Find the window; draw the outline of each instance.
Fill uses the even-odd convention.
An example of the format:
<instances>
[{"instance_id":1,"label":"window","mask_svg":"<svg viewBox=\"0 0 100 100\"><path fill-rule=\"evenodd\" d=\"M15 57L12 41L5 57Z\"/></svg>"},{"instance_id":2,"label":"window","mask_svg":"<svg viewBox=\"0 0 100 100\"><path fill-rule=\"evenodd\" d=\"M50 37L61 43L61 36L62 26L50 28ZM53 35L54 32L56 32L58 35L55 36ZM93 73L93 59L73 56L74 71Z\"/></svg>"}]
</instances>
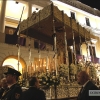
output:
<instances>
[{"instance_id":1,"label":"window","mask_svg":"<svg viewBox=\"0 0 100 100\"><path fill-rule=\"evenodd\" d=\"M38 40L34 40L34 48L42 50L45 50L46 48L46 44L42 42L38 43L40 42Z\"/></svg>"},{"instance_id":2,"label":"window","mask_svg":"<svg viewBox=\"0 0 100 100\"><path fill-rule=\"evenodd\" d=\"M81 55L80 46L81 45L77 44L75 45L76 53L77 54Z\"/></svg>"},{"instance_id":3,"label":"window","mask_svg":"<svg viewBox=\"0 0 100 100\"><path fill-rule=\"evenodd\" d=\"M11 27L7 26L5 26L5 43L10 44L16 45L18 43L23 46L25 46L26 42L26 38L24 37L20 37L19 42L18 39L18 34L17 36L18 29L16 28Z\"/></svg>"},{"instance_id":4,"label":"window","mask_svg":"<svg viewBox=\"0 0 100 100\"><path fill-rule=\"evenodd\" d=\"M89 26L90 26L90 23L89 18L85 18L86 22L86 25Z\"/></svg>"},{"instance_id":5,"label":"window","mask_svg":"<svg viewBox=\"0 0 100 100\"><path fill-rule=\"evenodd\" d=\"M70 12L71 16L71 18L75 20L75 13L74 12Z\"/></svg>"},{"instance_id":6,"label":"window","mask_svg":"<svg viewBox=\"0 0 100 100\"><path fill-rule=\"evenodd\" d=\"M96 51L95 46L89 46L90 57L91 56L96 57Z\"/></svg>"}]
</instances>

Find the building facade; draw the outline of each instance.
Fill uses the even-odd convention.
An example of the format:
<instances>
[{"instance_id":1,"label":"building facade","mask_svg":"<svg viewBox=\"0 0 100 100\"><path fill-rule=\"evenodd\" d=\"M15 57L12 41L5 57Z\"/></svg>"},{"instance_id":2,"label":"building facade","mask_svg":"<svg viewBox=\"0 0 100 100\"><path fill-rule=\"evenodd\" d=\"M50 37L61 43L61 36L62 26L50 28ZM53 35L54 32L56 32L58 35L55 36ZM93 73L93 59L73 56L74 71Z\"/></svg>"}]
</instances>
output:
<instances>
[{"instance_id":1,"label":"building facade","mask_svg":"<svg viewBox=\"0 0 100 100\"><path fill-rule=\"evenodd\" d=\"M34 16L34 12L35 13L38 12L48 5L50 5L53 1L54 6L57 6L59 10L63 11L68 17L73 19L73 20L84 28L91 34L95 36L97 38L91 38L90 36L92 43L88 42L86 46L86 40L84 43L83 41L81 47L82 49L81 54L84 55L84 59L87 60L87 56L91 61L91 56L95 57L94 58L95 63L100 63L100 51L99 53L100 47L100 23L100 11L94 8L92 8L78 1L74 0L73 1L67 0L66 2L63 0L57 0L55 1L51 0L47 0L43 3L39 0L39 2L36 2L33 0L33 2L27 2L27 0L17 1L16 0L12 1L6 0L2 0L4 1L0 1L0 23L3 23L1 24L0 25L0 48L3 48L1 49L0 50L0 65L10 64L12 62L11 58L15 60L15 63L13 65L16 63L16 69L20 70L22 73L26 71L29 71L31 74L37 67L41 68L40 67L44 66L44 71L46 68L46 66L53 66L54 64L53 59L52 61L55 52L53 50L53 45L28 37L28 34L20 36L20 41L18 41L18 32L16 33L17 26L19 25L20 21L22 22L33 15ZM79 46L76 53L80 55L80 50ZM60 56L61 63L63 63L63 57L64 56ZM48 54L49 56L49 64L47 63L48 61ZM32 63L32 67L30 67L30 69L26 66L31 66ZM42 47L40 49L40 43ZM34 17L33 21L36 18ZM10 60L8 60L9 58L10 58ZM41 59L40 61L38 60ZM62 55L62 51L61 54Z\"/></svg>"}]
</instances>

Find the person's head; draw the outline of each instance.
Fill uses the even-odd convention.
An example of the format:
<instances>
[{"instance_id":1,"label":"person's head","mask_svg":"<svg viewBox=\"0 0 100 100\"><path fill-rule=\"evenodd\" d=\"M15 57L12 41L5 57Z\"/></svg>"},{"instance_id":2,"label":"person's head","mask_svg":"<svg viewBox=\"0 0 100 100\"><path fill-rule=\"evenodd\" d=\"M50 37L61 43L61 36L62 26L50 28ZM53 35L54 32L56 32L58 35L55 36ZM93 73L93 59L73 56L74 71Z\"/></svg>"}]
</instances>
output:
<instances>
[{"instance_id":1,"label":"person's head","mask_svg":"<svg viewBox=\"0 0 100 100\"><path fill-rule=\"evenodd\" d=\"M8 72L3 73L6 75L6 78L8 85L13 84L17 82L19 77L21 74L20 72L16 70L11 67L9 67L9 65L6 65L7 68L8 66L7 71Z\"/></svg>"},{"instance_id":2,"label":"person's head","mask_svg":"<svg viewBox=\"0 0 100 100\"><path fill-rule=\"evenodd\" d=\"M88 73L86 71L82 71L80 72L79 72L77 76L77 80L78 84L83 85L90 79Z\"/></svg>"},{"instance_id":3,"label":"person's head","mask_svg":"<svg viewBox=\"0 0 100 100\"><path fill-rule=\"evenodd\" d=\"M29 82L29 86L33 86L39 88L39 81L37 77L31 77L30 81Z\"/></svg>"},{"instance_id":4,"label":"person's head","mask_svg":"<svg viewBox=\"0 0 100 100\"><path fill-rule=\"evenodd\" d=\"M2 78L4 79L1 79L1 85L5 90L8 86L6 78Z\"/></svg>"}]
</instances>

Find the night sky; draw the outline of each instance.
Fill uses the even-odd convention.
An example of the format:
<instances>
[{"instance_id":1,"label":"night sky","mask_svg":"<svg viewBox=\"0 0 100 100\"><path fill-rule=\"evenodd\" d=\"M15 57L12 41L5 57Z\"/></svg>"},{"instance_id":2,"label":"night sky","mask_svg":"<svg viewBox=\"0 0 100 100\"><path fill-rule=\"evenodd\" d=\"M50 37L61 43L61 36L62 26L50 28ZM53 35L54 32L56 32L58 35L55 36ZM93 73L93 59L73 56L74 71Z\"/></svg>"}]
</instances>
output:
<instances>
[{"instance_id":1,"label":"night sky","mask_svg":"<svg viewBox=\"0 0 100 100\"><path fill-rule=\"evenodd\" d=\"M100 0L77 0L89 6L97 9L100 10Z\"/></svg>"}]
</instances>

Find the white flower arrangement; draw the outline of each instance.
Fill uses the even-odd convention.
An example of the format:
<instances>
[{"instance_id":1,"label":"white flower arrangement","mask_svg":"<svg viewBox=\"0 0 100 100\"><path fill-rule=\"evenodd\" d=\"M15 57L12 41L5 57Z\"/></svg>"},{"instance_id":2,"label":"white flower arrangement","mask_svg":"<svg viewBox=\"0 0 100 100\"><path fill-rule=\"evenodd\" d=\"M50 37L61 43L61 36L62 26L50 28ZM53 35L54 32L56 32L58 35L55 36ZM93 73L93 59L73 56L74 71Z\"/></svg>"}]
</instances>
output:
<instances>
[{"instance_id":1,"label":"white flower arrangement","mask_svg":"<svg viewBox=\"0 0 100 100\"><path fill-rule=\"evenodd\" d=\"M73 75L77 74L77 65L76 65L72 63L69 67L69 72L72 76Z\"/></svg>"},{"instance_id":2,"label":"white flower arrangement","mask_svg":"<svg viewBox=\"0 0 100 100\"><path fill-rule=\"evenodd\" d=\"M77 73L81 71L84 71L85 69L85 67L83 63L78 63L77 66Z\"/></svg>"},{"instance_id":3,"label":"white flower arrangement","mask_svg":"<svg viewBox=\"0 0 100 100\"><path fill-rule=\"evenodd\" d=\"M89 74L92 79L95 79L97 75L97 72L95 67L94 64L90 64L89 67Z\"/></svg>"},{"instance_id":4,"label":"white flower arrangement","mask_svg":"<svg viewBox=\"0 0 100 100\"><path fill-rule=\"evenodd\" d=\"M56 76L54 72L48 72L44 73L40 73L38 76L40 83L40 84L49 88L51 86L55 85L59 85L60 83L60 79L58 75Z\"/></svg>"},{"instance_id":5,"label":"white flower arrangement","mask_svg":"<svg viewBox=\"0 0 100 100\"><path fill-rule=\"evenodd\" d=\"M59 74L61 77L65 77L69 75L69 66L65 64L60 64L58 68Z\"/></svg>"}]
</instances>

